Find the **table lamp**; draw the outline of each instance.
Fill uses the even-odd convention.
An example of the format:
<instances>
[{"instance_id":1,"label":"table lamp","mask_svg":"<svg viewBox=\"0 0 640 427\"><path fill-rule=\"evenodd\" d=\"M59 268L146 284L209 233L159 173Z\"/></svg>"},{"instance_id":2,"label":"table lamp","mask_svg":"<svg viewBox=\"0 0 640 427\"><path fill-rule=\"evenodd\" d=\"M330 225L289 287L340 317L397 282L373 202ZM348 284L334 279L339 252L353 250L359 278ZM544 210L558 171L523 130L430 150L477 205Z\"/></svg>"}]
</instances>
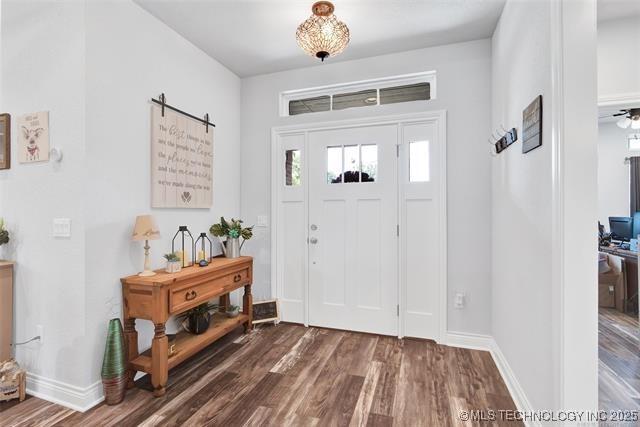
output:
<instances>
[{"instance_id":1,"label":"table lamp","mask_svg":"<svg viewBox=\"0 0 640 427\"><path fill-rule=\"evenodd\" d=\"M138 275L143 277L156 275L156 273L150 269L149 248L150 250L149 240L156 240L160 238L160 233L152 215L141 215L137 216L132 238L133 241L145 241L145 253L144 270Z\"/></svg>"}]
</instances>

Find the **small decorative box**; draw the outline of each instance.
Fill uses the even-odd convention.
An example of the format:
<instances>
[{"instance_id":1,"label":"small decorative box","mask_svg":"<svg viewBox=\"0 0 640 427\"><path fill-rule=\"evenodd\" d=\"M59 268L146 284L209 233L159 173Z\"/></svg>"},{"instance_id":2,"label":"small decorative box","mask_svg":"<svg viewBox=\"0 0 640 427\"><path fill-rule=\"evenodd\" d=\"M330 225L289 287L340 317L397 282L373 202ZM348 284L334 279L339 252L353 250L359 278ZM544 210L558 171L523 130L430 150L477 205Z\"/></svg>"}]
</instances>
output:
<instances>
[{"instance_id":1,"label":"small decorative box","mask_svg":"<svg viewBox=\"0 0 640 427\"><path fill-rule=\"evenodd\" d=\"M0 401L6 401L18 398L22 401L25 399L26 387L26 372L20 368L17 362L13 359L8 360L0 363Z\"/></svg>"}]
</instances>

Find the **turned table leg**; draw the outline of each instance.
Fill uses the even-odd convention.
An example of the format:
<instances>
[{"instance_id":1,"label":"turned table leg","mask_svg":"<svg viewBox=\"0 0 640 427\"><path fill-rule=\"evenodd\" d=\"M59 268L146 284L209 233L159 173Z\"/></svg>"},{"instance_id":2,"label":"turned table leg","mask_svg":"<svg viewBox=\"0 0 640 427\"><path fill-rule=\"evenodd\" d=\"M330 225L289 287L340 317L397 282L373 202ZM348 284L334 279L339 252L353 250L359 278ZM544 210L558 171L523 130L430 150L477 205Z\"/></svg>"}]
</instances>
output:
<instances>
[{"instance_id":1,"label":"turned table leg","mask_svg":"<svg viewBox=\"0 0 640 427\"><path fill-rule=\"evenodd\" d=\"M127 364L126 379L127 377L127 388L133 388L135 384L134 379L137 371L131 367L131 361L138 357L138 334L135 328L135 318L124 318L124 333L126 346Z\"/></svg>"},{"instance_id":2,"label":"turned table leg","mask_svg":"<svg viewBox=\"0 0 640 427\"><path fill-rule=\"evenodd\" d=\"M230 295L228 294L224 294L219 297L219 311L224 313L229 306L230 304Z\"/></svg>"},{"instance_id":3,"label":"turned table leg","mask_svg":"<svg viewBox=\"0 0 640 427\"><path fill-rule=\"evenodd\" d=\"M152 368L151 381L154 388L153 394L157 397L164 395L168 377L168 339L165 333L165 323L159 323L155 325L155 334L152 343Z\"/></svg>"},{"instance_id":4,"label":"turned table leg","mask_svg":"<svg viewBox=\"0 0 640 427\"><path fill-rule=\"evenodd\" d=\"M248 320L244 325L244 329L245 333L249 332L253 328L252 319L252 302L251 285L245 285L244 289L243 302L243 313L249 316Z\"/></svg>"}]
</instances>

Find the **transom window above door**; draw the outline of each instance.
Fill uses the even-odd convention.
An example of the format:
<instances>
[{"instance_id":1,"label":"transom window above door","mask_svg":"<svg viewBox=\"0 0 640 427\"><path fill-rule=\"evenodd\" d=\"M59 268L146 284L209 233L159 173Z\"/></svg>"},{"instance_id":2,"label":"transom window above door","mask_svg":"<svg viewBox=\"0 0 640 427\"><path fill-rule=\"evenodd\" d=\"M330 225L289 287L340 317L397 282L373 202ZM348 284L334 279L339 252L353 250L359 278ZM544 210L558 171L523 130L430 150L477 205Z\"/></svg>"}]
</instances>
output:
<instances>
[{"instance_id":1,"label":"transom window above door","mask_svg":"<svg viewBox=\"0 0 640 427\"><path fill-rule=\"evenodd\" d=\"M346 83L320 87L288 91L280 93L280 116L290 116L320 112L335 111L360 107L369 107L382 105L415 101L427 101L436 98L436 76L435 71L426 72L357 82Z\"/></svg>"},{"instance_id":2,"label":"transom window above door","mask_svg":"<svg viewBox=\"0 0 640 427\"><path fill-rule=\"evenodd\" d=\"M327 183L333 184L373 182L377 181L378 163L378 148L376 144L361 144L357 145L347 145L327 147Z\"/></svg>"}]
</instances>

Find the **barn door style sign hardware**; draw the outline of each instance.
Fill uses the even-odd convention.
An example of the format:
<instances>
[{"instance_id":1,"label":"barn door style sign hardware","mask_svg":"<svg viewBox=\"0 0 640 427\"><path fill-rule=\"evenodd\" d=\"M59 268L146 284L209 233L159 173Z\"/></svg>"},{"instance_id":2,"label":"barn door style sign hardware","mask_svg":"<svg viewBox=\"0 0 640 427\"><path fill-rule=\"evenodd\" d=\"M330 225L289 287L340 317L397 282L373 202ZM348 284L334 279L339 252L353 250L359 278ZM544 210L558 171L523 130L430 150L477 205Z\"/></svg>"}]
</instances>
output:
<instances>
[{"instance_id":1,"label":"barn door style sign hardware","mask_svg":"<svg viewBox=\"0 0 640 427\"><path fill-rule=\"evenodd\" d=\"M186 112L170 105L166 101L166 97L163 92L157 99L152 98L151 101L161 106L162 117L164 117L164 112L166 108L186 116L190 118L198 121L205 125L207 134L209 126L215 127L215 125L209 121L209 115L207 112L204 117L205 118L201 118Z\"/></svg>"}]
</instances>

